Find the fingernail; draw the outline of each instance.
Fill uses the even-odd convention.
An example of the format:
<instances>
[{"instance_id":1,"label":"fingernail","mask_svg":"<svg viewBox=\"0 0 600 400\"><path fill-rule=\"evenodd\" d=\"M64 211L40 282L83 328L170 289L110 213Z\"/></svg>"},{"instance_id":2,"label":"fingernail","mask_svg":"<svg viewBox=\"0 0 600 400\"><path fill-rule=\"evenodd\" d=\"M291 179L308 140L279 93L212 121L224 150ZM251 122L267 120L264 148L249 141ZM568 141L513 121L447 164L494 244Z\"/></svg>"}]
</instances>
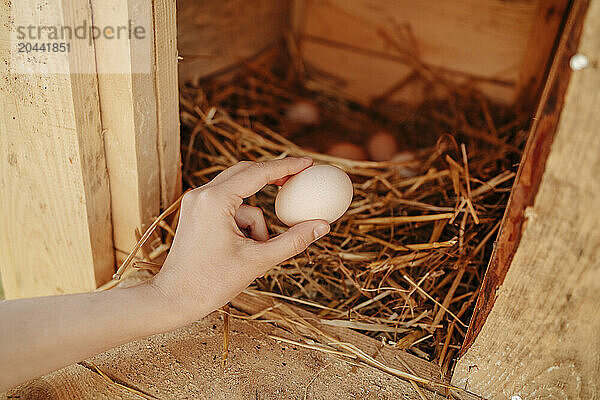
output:
<instances>
[{"instance_id":1,"label":"fingernail","mask_svg":"<svg viewBox=\"0 0 600 400\"><path fill-rule=\"evenodd\" d=\"M330 226L327 224L321 224L314 228L314 233L315 239L319 239L327 234L330 230Z\"/></svg>"},{"instance_id":2,"label":"fingernail","mask_svg":"<svg viewBox=\"0 0 600 400\"><path fill-rule=\"evenodd\" d=\"M300 157L304 160L311 163L313 162L313 159L310 157L306 156L304 157Z\"/></svg>"}]
</instances>

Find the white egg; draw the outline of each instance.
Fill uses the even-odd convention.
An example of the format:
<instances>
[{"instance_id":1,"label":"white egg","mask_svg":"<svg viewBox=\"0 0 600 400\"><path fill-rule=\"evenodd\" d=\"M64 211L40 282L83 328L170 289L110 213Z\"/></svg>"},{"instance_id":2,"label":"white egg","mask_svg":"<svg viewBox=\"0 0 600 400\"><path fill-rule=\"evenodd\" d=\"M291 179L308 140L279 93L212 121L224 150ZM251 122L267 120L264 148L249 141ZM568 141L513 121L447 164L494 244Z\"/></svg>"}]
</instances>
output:
<instances>
[{"instance_id":1,"label":"white egg","mask_svg":"<svg viewBox=\"0 0 600 400\"><path fill-rule=\"evenodd\" d=\"M304 221L319 219L325 220L330 223L334 222L344 214L350 205L353 197L353 187L349 176L339 168L329 165L315 165L290 178L281 188L275 200L275 211L277 216L284 224L291 226Z\"/></svg>"}]
</instances>

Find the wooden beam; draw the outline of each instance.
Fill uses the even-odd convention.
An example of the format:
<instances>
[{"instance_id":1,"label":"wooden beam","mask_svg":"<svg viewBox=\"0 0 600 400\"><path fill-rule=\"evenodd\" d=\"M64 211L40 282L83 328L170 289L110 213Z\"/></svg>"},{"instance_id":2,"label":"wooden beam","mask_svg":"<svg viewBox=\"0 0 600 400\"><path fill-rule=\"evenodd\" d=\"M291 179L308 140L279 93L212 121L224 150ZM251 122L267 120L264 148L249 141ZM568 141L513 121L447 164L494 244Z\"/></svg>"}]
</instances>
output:
<instances>
[{"instance_id":1,"label":"wooden beam","mask_svg":"<svg viewBox=\"0 0 600 400\"><path fill-rule=\"evenodd\" d=\"M527 0L518 2L469 0L441 1L311 0L304 0L306 15L301 22L303 38L302 52L307 63L318 65L320 70L337 76L351 88L354 95L365 100L381 95L381 87L389 87L401 81L407 67L401 59L404 53L415 57L431 68L440 69L459 82L471 79L482 92L494 100L510 103L514 100L516 84L519 76L519 66L525 55L527 43L541 0ZM355 63L365 64L366 57L372 61L371 68L365 68L359 77L353 72ZM389 79L395 68L397 72L395 79ZM412 98L410 91L405 97ZM370 86L363 83L369 81Z\"/></svg>"},{"instance_id":2,"label":"wooden beam","mask_svg":"<svg viewBox=\"0 0 600 400\"><path fill-rule=\"evenodd\" d=\"M135 229L142 231L160 212L161 207L166 208L181 189L178 181L179 161L179 132L175 6L175 0L155 0L151 2L139 0L92 0L94 24L101 28L133 25L141 31L130 40L101 37L95 40L96 57L101 108L102 126L105 131L106 153L111 190L112 216L115 247L120 254L127 254L136 243Z\"/></svg>"},{"instance_id":3,"label":"wooden beam","mask_svg":"<svg viewBox=\"0 0 600 400\"><path fill-rule=\"evenodd\" d=\"M158 147L161 185L161 208L165 209L175 201L181 192L182 188L180 148L179 95L176 4L176 0L154 0L154 52L155 78L157 110L158 140Z\"/></svg>"},{"instance_id":4,"label":"wooden beam","mask_svg":"<svg viewBox=\"0 0 600 400\"><path fill-rule=\"evenodd\" d=\"M524 399L566 398L573 399L587 399L597 397L600 392L598 376L600 369L600 319L597 311L600 298L600 234L598 230L600 187L598 168L600 164L600 137L597 132L600 121L600 67L600 2L591 1L583 25L583 30L577 52L586 56L591 62L587 68L572 72L558 126L535 201L526 211L520 242L503 284L498 289L494 306L473 344L459 360L452 381L488 399L504 399L517 395ZM588 2L575 2L575 19L584 12Z\"/></svg>"},{"instance_id":5,"label":"wooden beam","mask_svg":"<svg viewBox=\"0 0 600 400\"><path fill-rule=\"evenodd\" d=\"M84 40L71 40L69 53L36 52L32 53L18 53L14 34L17 26L80 26L84 20L90 26L92 16L89 3L50 0L40 4L33 2L0 2L0 22L4 28L0 37L0 142L0 268L7 298L25 297L87 291L108 280L114 271L110 216L110 200L100 116L93 47ZM23 42L36 42L25 38Z\"/></svg>"},{"instance_id":6,"label":"wooden beam","mask_svg":"<svg viewBox=\"0 0 600 400\"><path fill-rule=\"evenodd\" d=\"M142 226L160 213L160 182L157 125L157 108L152 68L153 37L152 32L152 3L134 0L92 0L94 23L98 26L123 26L130 20L145 30L144 39L120 40L100 38L95 41L102 123L105 134L106 156L110 181L114 243L117 250L126 253L136 244L135 229L142 230Z\"/></svg>"},{"instance_id":7,"label":"wooden beam","mask_svg":"<svg viewBox=\"0 0 600 400\"><path fill-rule=\"evenodd\" d=\"M285 30L289 28L289 16L291 4L289 0L255 0L251 2L240 0L179 0L178 13L179 47L182 58L179 74L181 82L195 82L204 76L228 69L245 59L251 58L280 40Z\"/></svg>"}]
</instances>

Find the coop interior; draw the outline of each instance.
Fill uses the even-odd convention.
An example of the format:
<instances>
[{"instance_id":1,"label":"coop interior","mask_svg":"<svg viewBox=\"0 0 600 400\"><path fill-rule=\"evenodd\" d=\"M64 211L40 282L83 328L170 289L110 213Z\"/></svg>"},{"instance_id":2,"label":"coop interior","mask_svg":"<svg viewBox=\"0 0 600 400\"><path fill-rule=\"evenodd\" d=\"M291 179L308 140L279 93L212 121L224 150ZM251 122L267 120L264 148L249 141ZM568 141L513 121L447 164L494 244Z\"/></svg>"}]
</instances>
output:
<instances>
[{"instance_id":1,"label":"coop interior","mask_svg":"<svg viewBox=\"0 0 600 400\"><path fill-rule=\"evenodd\" d=\"M354 199L347 213L332 225L331 233L300 255L280 265L252 284L251 292L268 293L317 315L325 324L350 328L437 364L448 372L462 345L505 210L568 2L463 0L447 2L343 0L270 1L178 1L178 44L180 60L181 157L184 189L201 186L223 170L241 160L261 161L288 156L311 156L316 162L336 165L348 172L354 184ZM278 187L270 185L246 202L262 207L272 236L287 229L274 214L273 203Z\"/></svg>"}]
</instances>

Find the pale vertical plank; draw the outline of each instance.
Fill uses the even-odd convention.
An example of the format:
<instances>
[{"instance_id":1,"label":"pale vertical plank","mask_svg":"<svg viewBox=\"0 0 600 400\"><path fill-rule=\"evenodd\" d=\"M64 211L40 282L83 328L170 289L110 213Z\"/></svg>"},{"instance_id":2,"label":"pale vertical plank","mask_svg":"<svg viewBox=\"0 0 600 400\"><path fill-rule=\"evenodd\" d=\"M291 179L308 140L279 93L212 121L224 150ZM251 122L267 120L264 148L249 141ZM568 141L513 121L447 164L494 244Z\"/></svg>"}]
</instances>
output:
<instances>
[{"instance_id":1,"label":"pale vertical plank","mask_svg":"<svg viewBox=\"0 0 600 400\"><path fill-rule=\"evenodd\" d=\"M598 312L600 301L600 233L598 229L600 189L600 137L597 130L600 125L600 68L593 61L600 59L600 1L590 1L578 50L592 62L587 68L572 72L559 122L535 203L526 210L522 237L504 281L495 293L495 304L478 336L457 365L452 382L488 399L505 399L517 395L524 399L566 398L571 399L591 399L600 397L600 318ZM576 6L585 9L583 1Z\"/></svg>"},{"instance_id":2,"label":"pale vertical plank","mask_svg":"<svg viewBox=\"0 0 600 400\"><path fill-rule=\"evenodd\" d=\"M16 47L9 35L16 25L74 25L92 21L89 3L50 0L43 3L0 2L0 22L3 28L0 37L0 171L0 269L7 298L11 298L88 291L109 279L114 270L111 230L109 189L99 111L97 81L94 73L77 74L95 69L93 48L84 41L72 41L70 54L31 53L24 58L17 58Z\"/></svg>"},{"instance_id":3,"label":"pale vertical plank","mask_svg":"<svg viewBox=\"0 0 600 400\"><path fill-rule=\"evenodd\" d=\"M141 231L159 214L161 206L165 207L176 197L180 188L178 171L180 166L176 31L175 12L175 1L111 0L92 0L94 21L98 27L132 25L143 29L143 34L130 40L109 40L103 37L95 41L102 120L102 126L105 131L107 160L111 189L115 248L120 254L128 253L137 241L134 233L136 228Z\"/></svg>"},{"instance_id":4,"label":"pale vertical plank","mask_svg":"<svg viewBox=\"0 0 600 400\"><path fill-rule=\"evenodd\" d=\"M160 171L159 167L157 109L154 77L152 4L142 0L92 0L94 23L98 26L122 26L133 20L135 25L144 29L144 39L120 40L100 38L95 41L102 123L105 134L107 164L110 181L114 243L117 250L127 254L136 243L135 229L143 230L143 225L148 223L160 212Z\"/></svg>"},{"instance_id":5,"label":"pale vertical plank","mask_svg":"<svg viewBox=\"0 0 600 400\"><path fill-rule=\"evenodd\" d=\"M178 196L181 192L180 139L178 73L177 31L176 8L176 0L154 0L154 34L156 76L155 80L156 84L157 115L158 131L158 145L161 180L161 204L163 209L168 207Z\"/></svg>"}]
</instances>

